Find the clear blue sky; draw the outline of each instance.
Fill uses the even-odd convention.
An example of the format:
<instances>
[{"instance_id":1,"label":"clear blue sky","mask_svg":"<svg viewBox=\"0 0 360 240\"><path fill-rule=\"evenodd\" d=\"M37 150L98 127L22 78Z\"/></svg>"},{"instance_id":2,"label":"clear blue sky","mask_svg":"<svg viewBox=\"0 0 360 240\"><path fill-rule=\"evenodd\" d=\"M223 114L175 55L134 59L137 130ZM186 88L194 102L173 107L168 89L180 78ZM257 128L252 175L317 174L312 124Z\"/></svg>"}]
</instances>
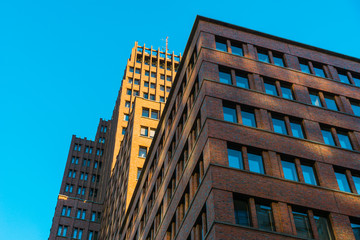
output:
<instances>
[{"instance_id":1,"label":"clear blue sky","mask_svg":"<svg viewBox=\"0 0 360 240\"><path fill-rule=\"evenodd\" d=\"M165 45L162 39L169 35L169 49L178 53L183 51L195 18L197 14L348 55L360 58L360 4L359 0L319 1L238 1L126 1L64 0L60 1L38 0L13 0L0 2L0 99L1 105L0 132L1 160L0 187L0 234L2 239L11 240L39 240L48 238L65 163L72 134L93 139L99 118L110 119L126 63L135 40L156 47Z\"/></svg>"}]
</instances>

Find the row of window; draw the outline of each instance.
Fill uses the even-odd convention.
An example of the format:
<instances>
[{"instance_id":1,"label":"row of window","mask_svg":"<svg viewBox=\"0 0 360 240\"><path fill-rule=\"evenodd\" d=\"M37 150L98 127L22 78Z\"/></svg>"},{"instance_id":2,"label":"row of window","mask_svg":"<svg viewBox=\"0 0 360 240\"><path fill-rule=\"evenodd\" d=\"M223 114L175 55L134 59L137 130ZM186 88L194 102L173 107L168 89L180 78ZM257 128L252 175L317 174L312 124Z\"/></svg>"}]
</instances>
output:
<instances>
[{"instance_id":1,"label":"row of window","mask_svg":"<svg viewBox=\"0 0 360 240\"><path fill-rule=\"evenodd\" d=\"M293 91L293 87L291 83L286 83L275 79L271 79L266 77L262 77L264 85L265 93L270 95L282 97L286 99L292 100L296 100ZM219 66L219 81L222 83L232 85L243 88L250 89L250 87L248 73L241 71L236 70L232 70L228 68ZM330 93L326 93L313 89L309 89L309 94L312 105L325 108L336 111L340 111L336 98L338 97ZM360 116L360 101L350 99L349 101L355 116Z\"/></svg>"},{"instance_id":2,"label":"row of window","mask_svg":"<svg viewBox=\"0 0 360 240\"><path fill-rule=\"evenodd\" d=\"M302 72L324 78L336 78L332 76L329 70L325 65L305 59L299 59L300 69ZM282 67L289 67L284 59L284 54L279 52L274 51L258 47L256 47L257 60ZM220 37L216 37L216 49L222 51L229 52L236 55L244 56L243 43L238 42L234 40L228 40ZM353 85L360 87L360 74L342 69L337 68L337 74L339 78L340 82Z\"/></svg>"},{"instance_id":3,"label":"row of window","mask_svg":"<svg viewBox=\"0 0 360 240\"><path fill-rule=\"evenodd\" d=\"M168 59L171 59L172 54L166 54L164 52L156 51L158 50L153 50L146 48L145 49L145 54L151 55L153 56L157 56L159 52L159 56L163 58L165 58L165 54L166 55L167 60ZM137 51L142 53L143 52L143 48L138 46ZM175 62L176 61L180 61L180 57L174 55Z\"/></svg>"},{"instance_id":4,"label":"row of window","mask_svg":"<svg viewBox=\"0 0 360 240\"><path fill-rule=\"evenodd\" d=\"M100 131L104 133L106 133L107 129L107 126L101 126L101 127Z\"/></svg>"},{"instance_id":5,"label":"row of window","mask_svg":"<svg viewBox=\"0 0 360 240\"><path fill-rule=\"evenodd\" d=\"M88 173L84 172L80 172L80 180L82 180L87 181L88 179ZM69 170L68 175L69 178L76 178L76 175L77 171L75 170ZM91 182L99 182L100 176L101 175L92 174Z\"/></svg>"},{"instance_id":6,"label":"row of window","mask_svg":"<svg viewBox=\"0 0 360 240\"><path fill-rule=\"evenodd\" d=\"M100 137L98 141L100 143L105 143L105 138Z\"/></svg>"},{"instance_id":7,"label":"row of window","mask_svg":"<svg viewBox=\"0 0 360 240\"><path fill-rule=\"evenodd\" d=\"M61 216L71 217L71 212L73 208L68 206L63 206L61 213ZM76 214L76 218L84 220L86 219L86 209L82 209L78 208ZM101 213L99 212L93 211L91 212L90 221L96 222L99 222L100 220Z\"/></svg>"},{"instance_id":8,"label":"row of window","mask_svg":"<svg viewBox=\"0 0 360 240\"><path fill-rule=\"evenodd\" d=\"M141 81L140 79L134 79L130 77L128 79L128 83L132 84L133 82L134 84L135 85L140 85ZM151 76L152 78L156 78L157 76L156 72L151 72ZM144 81L144 87L149 87L149 81ZM169 82L173 81L172 80L171 76L168 76L167 74L166 79ZM160 74L160 78L161 80L165 80L165 76L164 74ZM155 83L150 83L150 87L153 88L155 88ZM149 76L149 71L145 71L145 76Z\"/></svg>"},{"instance_id":9,"label":"row of window","mask_svg":"<svg viewBox=\"0 0 360 240\"><path fill-rule=\"evenodd\" d=\"M91 161L90 159L83 159L83 163L82 166L86 167L90 167ZM79 163L79 157L72 157L71 161L71 165L72 164L78 165ZM97 169L99 166L99 170L101 168L102 164L102 163L98 161L94 161L94 169Z\"/></svg>"},{"instance_id":10,"label":"row of window","mask_svg":"<svg viewBox=\"0 0 360 240\"><path fill-rule=\"evenodd\" d=\"M85 196L86 192L86 187L80 186L78 186L77 192L76 194L80 195ZM65 187L65 192L72 193L73 193L74 187L74 185L72 184L66 184ZM93 197L91 196L97 197L98 190L93 188L90 188L89 191L89 197Z\"/></svg>"},{"instance_id":11,"label":"row of window","mask_svg":"<svg viewBox=\"0 0 360 240\"><path fill-rule=\"evenodd\" d=\"M257 109L255 109L245 106L241 106L228 102L223 102L223 114L224 120L235 123L239 123L243 125L253 127L257 127L256 113ZM271 117L272 123L272 130L276 133L282 134L304 139L308 137L305 134L303 125L301 119L294 118L275 113L269 113ZM325 144L336 146L347 149L353 150L353 146L350 140L349 133L347 130L338 129L329 126L321 125L321 130Z\"/></svg>"},{"instance_id":12,"label":"row of window","mask_svg":"<svg viewBox=\"0 0 360 240\"><path fill-rule=\"evenodd\" d=\"M141 126L140 131L140 136L143 136L153 138L155 134L156 128L150 128L146 126Z\"/></svg>"},{"instance_id":13,"label":"row of window","mask_svg":"<svg viewBox=\"0 0 360 240\"><path fill-rule=\"evenodd\" d=\"M85 149L85 153L87 153L92 154L93 150L93 147L86 146ZM80 144L75 144L74 147L74 151L81 151L81 149L82 145ZM96 151L96 155L100 156L103 155L103 149L97 149ZM105 143L105 138L99 138L99 143Z\"/></svg>"},{"instance_id":14,"label":"row of window","mask_svg":"<svg viewBox=\"0 0 360 240\"><path fill-rule=\"evenodd\" d=\"M73 239L77 239L82 240L83 238L83 233L84 229L78 228L73 228L73 230L71 238ZM67 237L68 228L69 228L68 226L64 225L59 225L58 229L57 236ZM98 238L98 232L96 231L89 231L87 240L97 240Z\"/></svg>"}]
</instances>

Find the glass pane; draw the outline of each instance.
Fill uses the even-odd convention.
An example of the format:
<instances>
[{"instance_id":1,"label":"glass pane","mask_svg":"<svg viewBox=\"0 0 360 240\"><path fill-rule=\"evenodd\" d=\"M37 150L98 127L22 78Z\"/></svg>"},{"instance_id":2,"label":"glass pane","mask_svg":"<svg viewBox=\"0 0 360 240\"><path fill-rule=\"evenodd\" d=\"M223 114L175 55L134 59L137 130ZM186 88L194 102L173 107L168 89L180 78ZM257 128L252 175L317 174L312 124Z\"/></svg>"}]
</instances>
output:
<instances>
[{"instance_id":1,"label":"glass pane","mask_svg":"<svg viewBox=\"0 0 360 240\"><path fill-rule=\"evenodd\" d=\"M290 100L294 100L291 88L287 87L283 87L282 85L281 89L283 98L285 98Z\"/></svg>"},{"instance_id":2,"label":"glass pane","mask_svg":"<svg viewBox=\"0 0 360 240\"><path fill-rule=\"evenodd\" d=\"M339 187L340 190L343 191L347 192L351 192L347 179L345 174L341 173L335 172L335 174Z\"/></svg>"},{"instance_id":3,"label":"glass pane","mask_svg":"<svg viewBox=\"0 0 360 240\"><path fill-rule=\"evenodd\" d=\"M142 116L145 117L149 117L149 109L143 109L142 112Z\"/></svg>"},{"instance_id":4,"label":"glass pane","mask_svg":"<svg viewBox=\"0 0 360 240\"><path fill-rule=\"evenodd\" d=\"M353 177L354 184L358 194L360 194L360 177L354 176Z\"/></svg>"},{"instance_id":5,"label":"glass pane","mask_svg":"<svg viewBox=\"0 0 360 240\"><path fill-rule=\"evenodd\" d=\"M266 93L271 95L278 96L278 95L275 84L267 82L264 82L265 90Z\"/></svg>"},{"instance_id":6,"label":"glass pane","mask_svg":"<svg viewBox=\"0 0 360 240\"><path fill-rule=\"evenodd\" d=\"M236 109L235 108L223 107L224 119L226 121L237 123Z\"/></svg>"},{"instance_id":7,"label":"glass pane","mask_svg":"<svg viewBox=\"0 0 360 240\"><path fill-rule=\"evenodd\" d=\"M313 185L317 185L317 182L313 168L313 167L305 165L301 165L301 167L305 183L311 184Z\"/></svg>"},{"instance_id":8,"label":"glass pane","mask_svg":"<svg viewBox=\"0 0 360 240\"><path fill-rule=\"evenodd\" d=\"M338 108L334 99L334 97L330 96L324 96L324 97L326 104L327 108L333 110L338 111Z\"/></svg>"},{"instance_id":9,"label":"glass pane","mask_svg":"<svg viewBox=\"0 0 360 240\"><path fill-rule=\"evenodd\" d=\"M360 87L360 77L353 77L355 76L352 77L354 82L356 86Z\"/></svg>"},{"instance_id":10,"label":"glass pane","mask_svg":"<svg viewBox=\"0 0 360 240\"><path fill-rule=\"evenodd\" d=\"M261 155L257 154L249 153L247 154L248 158L249 167L250 171L262 174L264 174L263 160Z\"/></svg>"},{"instance_id":11,"label":"glass pane","mask_svg":"<svg viewBox=\"0 0 360 240\"><path fill-rule=\"evenodd\" d=\"M302 72L310 74L310 69L308 65L303 63L300 63L301 70Z\"/></svg>"},{"instance_id":12,"label":"glass pane","mask_svg":"<svg viewBox=\"0 0 360 240\"><path fill-rule=\"evenodd\" d=\"M360 116L360 103L355 102L351 102L352 109L354 113L355 116Z\"/></svg>"},{"instance_id":13,"label":"glass pane","mask_svg":"<svg viewBox=\"0 0 360 240\"><path fill-rule=\"evenodd\" d=\"M312 232L308 216L307 214L296 212L293 211L294 224L295 224L297 236L305 238L312 238Z\"/></svg>"},{"instance_id":14,"label":"glass pane","mask_svg":"<svg viewBox=\"0 0 360 240\"><path fill-rule=\"evenodd\" d=\"M325 78L326 77L324 71L321 67L315 67L314 65L314 71L316 76L322 77Z\"/></svg>"},{"instance_id":15,"label":"glass pane","mask_svg":"<svg viewBox=\"0 0 360 240\"><path fill-rule=\"evenodd\" d=\"M282 134L287 134L286 126L285 125L285 121L281 119L273 118L272 119L274 130L274 132Z\"/></svg>"},{"instance_id":16,"label":"glass pane","mask_svg":"<svg viewBox=\"0 0 360 240\"><path fill-rule=\"evenodd\" d=\"M270 206L256 204L256 213L258 221L259 229L267 230L270 231L274 231L275 229L272 213L272 210Z\"/></svg>"},{"instance_id":17,"label":"glass pane","mask_svg":"<svg viewBox=\"0 0 360 240\"><path fill-rule=\"evenodd\" d=\"M322 129L321 131L322 133L325 144L326 144L330 145L335 146L335 143L331 133L330 130L324 130Z\"/></svg>"},{"instance_id":18,"label":"glass pane","mask_svg":"<svg viewBox=\"0 0 360 240\"><path fill-rule=\"evenodd\" d=\"M248 205L246 201L242 200L234 200L235 216L236 224L242 225L245 226L250 226L250 222Z\"/></svg>"},{"instance_id":19,"label":"glass pane","mask_svg":"<svg viewBox=\"0 0 360 240\"><path fill-rule=\"evenodd\" d=\"M298 177L297 175L295 163L286 161L281 161L284 175L284 178L290 180L294 181L298 181Z\"/></svg>"},{"instance_id":20,"label":"glass pane","mask_svg":"<svg viewBox=\"0 0 360 240\"><path fill-rule=\"evenodd\" d=\"M320 240L331 240L333 239L332 234L329 223L327 219L328 218L318 216L314 216L315 222L316 222L316 226L318 231L319 237Z\"/></svg>"},{"instance_id":21,"label":"glass pane","mask_svg":"<svg viewBox=\"0 0 360 240\"><path fill-rule=\"evenodd\" d=\"M256 127L256 123L255 116L254 112L246 111L241 111L241 114L243 125L247 126Z\"/></svg>"},{"instance_id":22,"label":"glass pane","mask_svg":"<svg viewBox=\"0 0 360 240\"><path fill-rule=\"evenodd\" d=\"M341 82L343 83L350 84L350 82L346 74L340 73L338 73L338 75L340 79Z\"/></svg>"},{"instance_id":23,"label":"glass pane","mask_svg":"<svg viewBox=\"0 0 360 240\"><path fill-rule=\"evenodd\" d=\"M269 63L270 62L269 59L268 55L264 52L258 52L258 60L260 61Z\"/></svg>"},{"instance_id":24,"label":"glass pane","mask_svg":"<svg viewBox=\"0 0 360 240\"><path fill-rule=\"evenodd\" d=\"M243 56L243 50L241 46L237 45L238 46L231 45L231 50L233 55L234 54L238 55Z\"/></svg>"},{"instance_id":25,"label":"glass pane","mask_svg":"<svg viewBox=\"0 0 360 240\"><path fill-rule=\"evenodd\" d=\"M321 103L320 99L317 93L310 93L310 97L311 99L312 105L316 106L323 107Z\"/></svg>"},{"instance_id":26,"label":"glass pane","mask_svg":"<svg viewBox=\"0 0 360 240\"><path fill-rule=\"evenodd\" d=\"M238 150L228 148L228 156L229 166L232 167L240 169L243 169L243 163L242 156L242 152Z\"/></svg>"},{"instance_id":27,"label":"glass pane","mask_svg":"<svg viewBox=\"0 0 360 240\"><path fill-rule=\"evenodd\" d=\"M283 57L277 56L273 56L274 64L278 66L284 67L284 62L282 58Z\"/></svg>"},{"instance_id":28,"label":"glass pane","mask_svg":"<svg viewBox=\"0 0 360 240\"><path fill-rule=\"evenodd\" d=\"M231 79L231 75L229 71L221 71L220 69L219 74L219 79L221 83L229 84L230 85L232 84Z\"/></svg>"},{"instance_id":29,"label":"glass pane","mask_svg":"<svg viewBox=\"0 0 360 240\"><path fill-rule=\"evenodd\" d=\"M247 74L241 74L237 73L236 76L236 85L239 87L245 88L249 89L249 85L248 81Z\"/></svg>"},{"instance_id":30,"label":"glass pane","mask_svg":"<svg viewBox=\"0 0 360 240\"><path fill-rule=\"evenodd\" d=\"M356 240L360 240L360 224L351 223L351 226L353 230L354 235Z\"/></svg>"},{"instance_id":31,"label":"glass pane","mask_svg":"<svg viewBox=\"0 0 360 240\"><path fill-rule=\"evenodd\" d=\"M291 129L292 131L292 135L295 137L300 138L304 138L303 130L302 129L302 125L300 123L290 122Z\"/></svg>"},{"instance_id":32,"label":"glass pane","mask_svg":"<svg viewBox=\"0 0 360 240\"><path fill-rule=\"evenodd\" d=\"M227 48L226 41L221 41L217 40L216 43L216 49L218 50L227 52Z\"/></svg>"},{"instance_id":33,"label":"glass pane","mask_svg":"<svg viewBox=\"0 0 360 240\"><path fill-rule=\"evenodd\" d=\"M349 137L346 133L341 133L343 132L339 133L338 132L338 137L340 144L341 147L346 149L353 150Z\"/></svg>"}]
</instances>

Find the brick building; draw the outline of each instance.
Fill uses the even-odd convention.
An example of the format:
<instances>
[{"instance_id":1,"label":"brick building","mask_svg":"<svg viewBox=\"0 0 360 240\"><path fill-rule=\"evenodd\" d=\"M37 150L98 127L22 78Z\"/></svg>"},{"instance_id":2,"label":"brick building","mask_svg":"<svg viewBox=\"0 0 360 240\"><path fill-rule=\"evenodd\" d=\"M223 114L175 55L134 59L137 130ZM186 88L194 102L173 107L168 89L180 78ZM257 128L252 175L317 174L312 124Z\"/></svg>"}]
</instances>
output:
<instances>
[{"instance_id":1,"label":"brick building","mask_svg":"<svg viewBox=\"0 0 360 240\"><path fill-rule=\"evenodd\" d=\"M203 17L197 17L171 90L131 201L122 221L116 223L118 235L113 239L168 239L285 239L355 239L359 239L360 209L360 102L360 60L347 56Z\"/></svg>"},{"instance_id":2,"label":"brick building","mask_svg":"<svg viewBox=\"0 0 360 240\"><path fill-rule=\"evenodd\" d=\"M96 239L99 233L103 199L97 194L101 188L100 181L104 175L104 171L102 157L104 150L105 137L108 127L108 122L101 119L100 120L94 142L87 139L78 138L74 134L72 137L69 153L60 190L50 233L49 239L67 239L70 237L77 239Z\"/></svg>"}]
</instances>

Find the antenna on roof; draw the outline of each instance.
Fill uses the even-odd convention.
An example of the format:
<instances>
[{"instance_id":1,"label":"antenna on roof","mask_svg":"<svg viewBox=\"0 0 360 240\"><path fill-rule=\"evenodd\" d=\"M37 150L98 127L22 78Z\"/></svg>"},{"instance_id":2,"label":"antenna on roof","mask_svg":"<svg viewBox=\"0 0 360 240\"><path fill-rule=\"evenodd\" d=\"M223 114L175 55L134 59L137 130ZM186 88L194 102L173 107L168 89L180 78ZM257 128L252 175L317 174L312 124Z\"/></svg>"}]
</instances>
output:
<instances>
[{"instance_id":1,"label":"antenna on roof","mask_svg":"<svg viewBox=\"0 0 360 240\"><path fill-rule=\"evenodd\" d=\"M168 38L169 38L167 35L166 39L161 39L162 41L166 41L166 49L164 50L168 51Z\"/></svg>"}]
</instances>

